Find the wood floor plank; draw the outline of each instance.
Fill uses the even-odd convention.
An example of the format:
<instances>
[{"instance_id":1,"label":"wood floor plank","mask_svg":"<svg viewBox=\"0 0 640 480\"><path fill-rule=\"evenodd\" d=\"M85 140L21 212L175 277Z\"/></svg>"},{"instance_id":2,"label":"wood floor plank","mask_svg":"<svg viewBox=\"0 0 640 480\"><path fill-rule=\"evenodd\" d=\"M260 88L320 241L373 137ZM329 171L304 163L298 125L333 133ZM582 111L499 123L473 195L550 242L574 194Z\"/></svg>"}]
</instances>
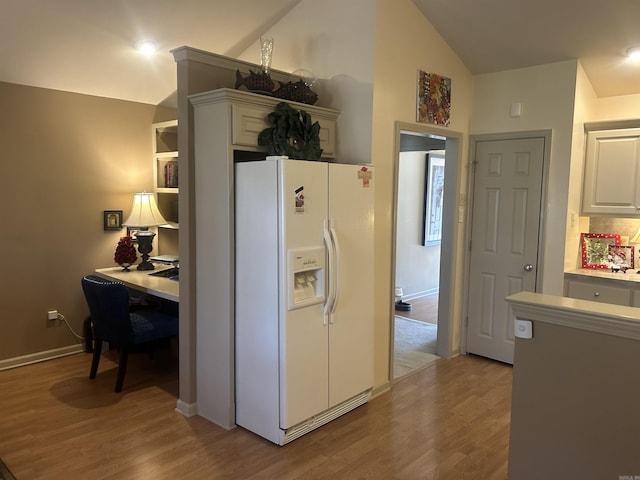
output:
<instances>
[{"instance_id":1,"label":"wood floor plank","mask_svg":"<svg viewBox=\"0 0 640 480\"><path fill-rule=\"evenodd\" d=\"M96 380L88 380L91 355L80 354L0 372L0 457L19 480L60 479L120 480L125 479L349 479L506 479L511 389L511 367L473 356L442 360L395 383L392 389L353 411L283 447L279 447L241 428L227 431L199 417L186 418L175 412L178 384L176 359L151 359L136 355L131 357L123 392L119 394L113 392L117 364L108 358L103 358Z\"/></svg>"},{"instance_id":2,"label":"wood floor plank","mask_svg":"<svg viewBox=\"0 0 640 480\"><path fill-rule=\"evenodd\" d=\"M412 309L409 311L396 310L395 314L407 318L432 324L438 324L438 303L439 295L437 293L411 299L406 301L407 303L411 304Z\"/></svg>"}]
</instances>

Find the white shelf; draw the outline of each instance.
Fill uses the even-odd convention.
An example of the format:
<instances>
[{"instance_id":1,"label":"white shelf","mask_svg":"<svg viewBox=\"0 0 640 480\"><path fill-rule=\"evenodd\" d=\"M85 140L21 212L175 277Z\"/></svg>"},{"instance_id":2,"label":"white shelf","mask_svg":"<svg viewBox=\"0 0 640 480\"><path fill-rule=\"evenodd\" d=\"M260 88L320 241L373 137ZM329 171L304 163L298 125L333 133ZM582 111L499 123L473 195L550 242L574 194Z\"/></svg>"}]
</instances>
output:
<instances>
[{"instance_id":1,"label":"white shelf","mask_svg":"<svg viewBox=\"0 0 640 480\"><path fill-rule=\"evenodd\" d=\"M178 210L177 206L179 190L177 184L179 158L178 151L178 124L176 120L161 122L152 124L153 160L153 182L154 190L157 195L159 208L164 217L168 220L170 226L165 228L178 229Z\"/></svg>"},{"instance_id":2,"label":"white shelf","mask_svg":"<svg viewBox=\"0 0 640 480\"><path fill-rule=\"evenodd\" d=\"M179 224L175 222L168 222L167 224L159 225L159 228L172 229L179 229Z\"/></svg>"}]
</instances>

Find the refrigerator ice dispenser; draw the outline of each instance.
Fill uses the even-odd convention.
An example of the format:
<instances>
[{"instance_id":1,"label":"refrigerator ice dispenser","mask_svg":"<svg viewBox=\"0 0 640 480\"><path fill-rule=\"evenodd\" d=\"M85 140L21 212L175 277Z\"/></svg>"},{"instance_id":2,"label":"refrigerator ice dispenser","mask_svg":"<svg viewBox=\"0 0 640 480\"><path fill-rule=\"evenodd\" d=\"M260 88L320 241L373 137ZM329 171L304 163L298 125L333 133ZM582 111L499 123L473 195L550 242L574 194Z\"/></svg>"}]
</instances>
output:
<instances>
[{"instance_id":1,"label":"refrigerator ice dispenser","mask_svg":"<svg viewBox=\"0 0 640 480\"><path fill-rule=\"evenodd\" d=\"M305 249L296 249L288 250L288 309L291 310L324 302L325 298L324 292L325 250L324 246Z\"/></svg>"}]
</instances>

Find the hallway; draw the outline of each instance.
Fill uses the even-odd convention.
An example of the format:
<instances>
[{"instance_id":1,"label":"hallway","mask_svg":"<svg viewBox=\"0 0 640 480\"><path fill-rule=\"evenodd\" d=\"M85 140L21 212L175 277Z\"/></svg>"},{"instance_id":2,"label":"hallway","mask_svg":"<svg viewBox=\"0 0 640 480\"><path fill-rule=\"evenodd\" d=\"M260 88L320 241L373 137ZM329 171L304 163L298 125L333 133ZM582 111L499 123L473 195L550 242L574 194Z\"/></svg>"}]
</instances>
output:
<instances>
[{"instance_id":1,"label":"hallway","mask_svg":"<svg viewBox=\"0 0 640 480\"><path fill-rule=\"evenodd\" d=\"M394 321L394 361L393 378L397 379L423 368L440 358L436 354L438 303L438 295L434 294L417 298L407 302L412 306L411 311L396 310Z\"/></svg>"}]
</instances>

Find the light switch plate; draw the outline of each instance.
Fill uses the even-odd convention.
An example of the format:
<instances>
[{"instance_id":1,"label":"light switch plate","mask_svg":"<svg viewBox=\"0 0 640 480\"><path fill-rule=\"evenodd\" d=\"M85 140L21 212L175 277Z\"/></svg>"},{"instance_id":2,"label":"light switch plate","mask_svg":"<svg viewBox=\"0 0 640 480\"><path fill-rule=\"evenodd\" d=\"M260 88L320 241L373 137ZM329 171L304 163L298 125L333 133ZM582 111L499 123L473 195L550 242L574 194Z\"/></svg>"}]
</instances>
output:
<instances>
[{"instance_id":1,"label":"light switch plate","mask_svg":"<svg viewBox=\"0 0 640 480\"><path fill-rule=\"evenodd\" d=\"M519 338L529 339L532 338L532 321L528 320L515 319L515 336Z\"/></svg>"}]
</instances>

